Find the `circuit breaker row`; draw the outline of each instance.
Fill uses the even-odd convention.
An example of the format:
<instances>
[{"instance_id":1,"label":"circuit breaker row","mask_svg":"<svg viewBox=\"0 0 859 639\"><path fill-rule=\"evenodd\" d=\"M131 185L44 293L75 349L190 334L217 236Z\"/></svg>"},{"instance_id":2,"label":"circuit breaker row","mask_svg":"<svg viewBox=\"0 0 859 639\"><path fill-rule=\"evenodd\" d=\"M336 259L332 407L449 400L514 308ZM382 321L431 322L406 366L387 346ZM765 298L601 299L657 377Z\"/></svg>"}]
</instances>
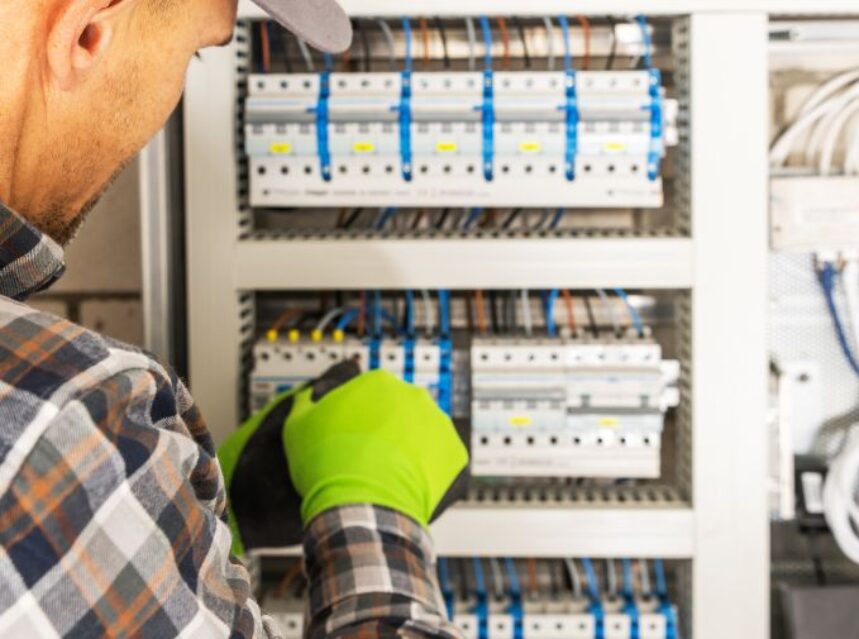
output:
<instances>
[{"instance_id":1,"label":"circuit breaker row","mask_svg":"<svg viewBox=\"0 0 859 639\"><path fill-rule=\"evenodd\" d=\"M468 206L511 204L532 206L659 207L663 202L661 166L666 146L677 144L677 102L666 98L659 71L499 72L489 75L476 72L414 73L251 74L245 108L245 143L250 162L250 201L252 206L387 206L395 200L399 205Z\"/></svg>"},{"instance_id":2,"label":"circuit breaker row","mask_svg":"<svg viewBox=\"0 0 859 639\"><path fill-rule=\"evenodd\" d=\"M527 559L534 581L528 586L524 561L476 558L469 560L439 559L439 584L448 617L465 639L673 639L677 637L678 611L661 586L644 591L642 587L631 583L631 569L625 569L624 584L609 594L578 575L573 586L551 587L544 582L548 571L563 571L564 561L536 562ZM305 620L305 603L295 595L274 592L264 598L263 607L281 626L287 639L301 639ZM582 560L581 564L590 570L584 574L595 575L594 562ZM576 571L577 562L566 562ZM627 567L630 560L623 560Z\"/></svg>"},{"instance_id":3,"label":"circuit breaker row","mask_svg":"<svg viewBox=\"0 0 859 639\"><path fill-rule=\"evenodd\" d=\"M255 366L251 378L252 411L261 409L278 394L317 377L335 363L352 358L365 370L382 369L427 389L447 413L453 413L453 397L465 377L470 394L472 474L476 476L558 476L655 478L660 476L661 444L666 411L678 404L679 362L663 359L660 345L647 339L474 339L469 353L454 353L450 341L423 339L410 340L304 339L261 340L254 349Z\"/></svg>"}]
</instances>

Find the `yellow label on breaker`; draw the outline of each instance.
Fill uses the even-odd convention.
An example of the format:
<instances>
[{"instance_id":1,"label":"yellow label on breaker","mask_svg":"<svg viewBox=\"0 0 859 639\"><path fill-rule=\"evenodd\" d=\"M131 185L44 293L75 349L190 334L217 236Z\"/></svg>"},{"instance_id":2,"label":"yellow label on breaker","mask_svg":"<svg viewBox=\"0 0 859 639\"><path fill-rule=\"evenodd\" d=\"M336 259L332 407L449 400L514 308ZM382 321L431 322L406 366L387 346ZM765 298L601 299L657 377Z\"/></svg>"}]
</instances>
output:
<instances>
[{"instance_id":1,"label":"yellow label on breaker","mask_svg":"<svg viewBox=\"0 0 859 639\"><path fill-rule=\"evenodd\" d=\"M458 150L458 145L456 142L448 141L441 141L436 144L436 152L441 153L456 153Z\"/></svg>"},{"instance_id":2,"label":"yellow label on breaker","mask_svg":"<svg viewBox=\"0 0 859 639\"><path fill-rule=\"evenodd\" d=\"M269 147L269 153L277 155L282 155L291 154L293 150L292 144L285 142L272 142Z\"/></svg>"},{"instance_id":3,"label":"yellow label on breaker","mask_svg":"<svg viewBox=\"0 0 859 639\"><path fill-rule=\"evenodd\" d=\"M614 417L602 417L599 421L599 426L603 428L618 428L620 424L618 418Z\"/></svg>"},{"instance_id":4,"label":"yellow label on breaker","mask_svg":"<svg viewBox=\"0 0 859 639\"><path fill-rule=\"evenodd\" d=\"M627 150L627 146L624 142L606 142L603 146L604 151L608 153L621 153Z\"/></svg>"},{"instance_id":5,"label":"yellow label on breaker","mask_svg":"<svg viewBox=\"0 0 859 639\"><path fill-rule=\"evenodd\" d=\"M533 424L533 419L529 416L521 415L519 416L511 416L509 419L509 425L516 427L527 427Z\"/></svg>"},{"instance_id":6,"label":"yellow label on breaker","mask_svg":"<svg viewBox=\"0 0 859 639\"><path fill-rule=\"evenodd\" d=\"M532 141L524 141L519 144L518 148L521 153L540 153L542 150L542 145L540 142Z\"/></svg>"},{"instance_id":7,"label":"yellow label on breaker","mask_svg":"<svg viewBox=\"0 0 859 639\"><path fill-rule=\"evenodd\" d=\"M375 145L371 142L355 142L352 147L354 152L358 154L366 154L375 152Z\"/></svg>"}]
</instances>

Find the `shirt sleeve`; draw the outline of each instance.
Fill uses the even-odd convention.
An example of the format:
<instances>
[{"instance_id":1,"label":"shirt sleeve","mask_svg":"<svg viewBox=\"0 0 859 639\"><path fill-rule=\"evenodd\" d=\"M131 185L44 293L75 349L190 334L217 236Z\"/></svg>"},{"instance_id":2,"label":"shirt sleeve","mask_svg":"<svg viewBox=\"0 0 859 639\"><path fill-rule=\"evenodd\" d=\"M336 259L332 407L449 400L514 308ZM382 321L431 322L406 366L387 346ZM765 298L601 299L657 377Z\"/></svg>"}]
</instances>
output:
<instances>
[{"instance_id":1,"label":"shirt sleeve","mask_svg":"<svg viewBox=\"0 0 859 639\"><path fill-rule=\"evenodd\" d=\"M307 530L304 545L306 570L309 583L309 639L390 637L459 638L461 633L448 621L435 574L435 559L432 543L427 533L417 522L393 510L367 505L355 505L328 510L311 522Z\"/></svg>"},{"instance_id":2,"label":"shirt sleeve","mask_svg":"<svg viewBox=\"0 0 859 639\"><path fill-rule=\"evenodd\" d=\"M30 431L35 441L0 499L0 636L127 637L160 639L176 636L192 638L276 639L281 636L253 599L249 577L244 567L230 555L231 535L224 521L225 491L213 444L184 386L161 372L143 369L121 372L96 383L68 401L52 415L35 417Z\"/></svg>"}]
</instances>

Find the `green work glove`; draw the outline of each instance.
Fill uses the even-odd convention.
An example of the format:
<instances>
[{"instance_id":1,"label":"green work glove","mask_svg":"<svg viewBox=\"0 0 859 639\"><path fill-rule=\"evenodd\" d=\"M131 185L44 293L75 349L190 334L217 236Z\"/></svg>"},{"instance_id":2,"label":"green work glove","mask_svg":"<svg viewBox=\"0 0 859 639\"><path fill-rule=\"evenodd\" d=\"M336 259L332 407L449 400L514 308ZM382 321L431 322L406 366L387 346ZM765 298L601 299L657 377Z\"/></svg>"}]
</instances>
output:
<instances>
[{"instance_id":1,"label":"green work glove","mask_svg":"<svg viewBox=\"0 0 859 639\"><path fill-rule=\"evenodd\" d=\"M233 534L233 552L239 556L249 549L297 545L302 540L303 528L300 516L301 499L292 485L288 464L283 449L283 431L285 423L294 415L297 403L304 399L303 406L307 407L312 404L311 397L322 398L325 393L359 375L360 371L356 365L351 363L334 367L315 382L284 393L252 418L226 440L217 453L226 484L228 500L228 518Z\"/></svg>"},{"instance_id":2,"label":"green work glove","mask_svg":"<svg viewBox=\"0 0 859 639\"><path fill-rule=\"evenodd\" d=\"M305 525L327 509L350 504L370 504L387 507L407 515L425 527L449 505L465 487L468 453L451 420L439 408L426 390L406 383L384 371L373 371L333 388L330 383L320 385L321 392L296 396L294 415L286 421L284 442L294 486L302 497L301 515Z\"/></svg>"}]
</instances>

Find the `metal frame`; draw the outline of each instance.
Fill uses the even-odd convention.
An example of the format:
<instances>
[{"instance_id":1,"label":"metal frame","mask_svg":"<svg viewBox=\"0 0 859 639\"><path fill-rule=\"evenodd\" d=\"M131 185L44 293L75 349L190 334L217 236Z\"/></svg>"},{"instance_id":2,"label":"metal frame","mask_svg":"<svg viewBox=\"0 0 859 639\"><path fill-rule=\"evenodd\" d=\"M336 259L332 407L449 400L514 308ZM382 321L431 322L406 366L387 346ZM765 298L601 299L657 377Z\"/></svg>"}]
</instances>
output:
<instances>
[{"instance_id":1,"label":"metal frame","mask_svg":"<svg viewBox=\"0 0 859 639\"><path fill-rule=\"evenodd\" d=\"M685 23L691 78L691 238L636 238L525 240L328 240L240 239L235 154L236 67L235 45L205 52L191 67L185 103L188 224L188 255L191 385L218 441L238 424L242 346L243 291L280 288L442 286L462 288L566 285L691 289L692 356L691 385L692 430L692 505L589 508L460 508L435 528L440 551L453 554L658 555L692 559L691 595L694 639L768 638L769 610L766 478L766 369L765 324L767 234L767 13L856 12L855 1L689 0L685 2L617 0L569 3L570 12L592 14L691 14ZM559 12L557 0L438 0L431 12L450 15ZM347 0L344 5L355 15L392 15L399 8L386 0ZM259 15L243 1L241 16Z\"/></svg>"}]
</instances>

